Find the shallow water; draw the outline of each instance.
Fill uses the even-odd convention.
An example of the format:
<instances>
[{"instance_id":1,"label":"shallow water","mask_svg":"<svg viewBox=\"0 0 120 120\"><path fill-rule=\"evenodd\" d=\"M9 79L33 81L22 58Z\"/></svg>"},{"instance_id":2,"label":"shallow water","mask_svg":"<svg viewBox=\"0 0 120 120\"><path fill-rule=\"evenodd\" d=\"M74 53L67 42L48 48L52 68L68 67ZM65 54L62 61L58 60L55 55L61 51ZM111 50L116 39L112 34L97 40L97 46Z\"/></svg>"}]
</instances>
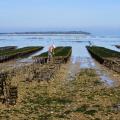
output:
<instances>
[{"instance_id":1,"label":"shallow water","mask_svg":"<svg viewBox=\"0 0 120 120\"><path fill-rule=\"evenodd\" d=\"M103 81L106 85L113 86L114 82L114 80L112 80L106 73L105 75L105 71L104 73L101 69L96 69L96 73L100 76L102 83Z\"/></svg>"},{"instance_id":2,"label":"shallow water","mask_svg":"<svg viewBox=\"0 0 120 120\"><path fill-rule=\"evenodd\" d=\"M115 45L120 45L120 38L108 37L97 37L93 36L77 35L48 35L32 34L16 35L12 35L8 34L10 35L0 35L0 47L7 46L18 46L20 49L20 47L31 46L44 46L44 48L43 50L32 55L28 58L27 59L17 60L20 62L32 62L32 57L41 53L47 51L49 46L54 43L57 46L72 46L72 59L71 57L73 64L74 64L76 60L80 59L80 68L96 68L97 73L99 74L102 80L110 85L113 83L111 79L106 75L99 70L98 70L94 61L88 52L86 48L86 46L90 44L90 42L94 45L102 46L113 50L120 51L120 49L116 48Z\"/></svg>"}]
</instances>

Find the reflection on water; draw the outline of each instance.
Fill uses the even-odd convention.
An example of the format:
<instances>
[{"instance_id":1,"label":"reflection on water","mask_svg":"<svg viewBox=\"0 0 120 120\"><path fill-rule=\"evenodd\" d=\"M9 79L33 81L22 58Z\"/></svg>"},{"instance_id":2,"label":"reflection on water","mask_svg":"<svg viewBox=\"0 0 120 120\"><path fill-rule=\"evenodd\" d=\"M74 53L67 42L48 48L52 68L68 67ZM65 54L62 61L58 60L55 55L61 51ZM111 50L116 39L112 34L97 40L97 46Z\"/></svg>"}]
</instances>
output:
<instances>
[{"instance_id":1,"label":"reflection on water","mask_svg":"<svg viewBox=\"0 0 120 120\"><path fill-rule=\"evenodd\" d=\"M120 49L118 49L114 46L116 45L120 45L120 38L114 37L116 38L106 37L99 37L78 35L42 35L36 34L38 35L33 34L27 35L27 34L25 35L18 35L20 36L14 35L16 36L10 35L1 35L0 38L0 47L7 46L18 46L20 49L20 47L31 46L44 46L44 48L43 50L38 52L26 59L18 60L20 62L33 62L31 58L34 56L39 54L48 50L49 45L53 44L53 43L57 46L72 46L72 58L73 65L79 58L80 64L80 68L96 68L97 73L100 75L102 80L110 85L114 82L108 77L108 76L104 74L98 69L97 68L94 62L94 61L88 52L86 48L87 45L89 45L89 43L92 43L93 45L102 46L113 50L120 51ZM29 38L31 39L28 39Z\"/></svg>"},{"instance_id":2,"label":"reflection on water","mask_svg":"<svg viewBox=\"0 0 120 120\"><path fill-rule=\"evenodd\" d=\"M111 78L106 74L108 73L103 72L101 68L99 67L98 69L98 65L97 67L93 59L91 58L93 57L72 57L72 63L75 64L77 60L78 61L80 62L80 68L84 68L82 69L87 68L92 68L96 70L97 75L99 75L102 81L103 82L107 85L112 86L114 83L112 79L111 81Z\"/></svg>"},{"instance_id":3,"label":"reflection on water","mask_svg":"<svg viewBox=\"0 0 120 120\"><path fill-rule=\"evenodd\" d=\"M92 58L90 57L81 57L80 60L80 64L81 62L80 67L81 68L95 68L95 64Z\"/></svg>"},{"instance_id":4,"label":"reflection on water","mask_svg":"<svg viewBox=\"0 0 120 120\"><path fill-rule=\"evenodd\" d=\"M110 79L108 75L104 73L99 69L96 69L97 74L98 74L103 82L107 85L112 86L114 83L115 82L111 79Z\"/></svg>"}]
</instances>

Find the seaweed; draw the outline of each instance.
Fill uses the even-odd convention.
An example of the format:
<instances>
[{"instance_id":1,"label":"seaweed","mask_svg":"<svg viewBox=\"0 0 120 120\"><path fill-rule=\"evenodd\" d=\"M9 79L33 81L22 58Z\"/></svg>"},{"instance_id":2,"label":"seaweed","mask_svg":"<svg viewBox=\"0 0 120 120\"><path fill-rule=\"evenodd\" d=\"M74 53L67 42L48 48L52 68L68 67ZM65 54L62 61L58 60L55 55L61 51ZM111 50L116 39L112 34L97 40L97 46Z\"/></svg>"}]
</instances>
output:
<instances>
[{"instance_id":1,"label":"seaweed","mask_svg":"<svg viewBox=\"0 0 120 120\"><path fill-rule=\"evenodd\" d=\"M40 55L34 56L37 57L48 57L48 51L43 53L41 53ZM62 50L64 48L62 47L56 47L54 50L55 55L56 54Z\"/></svg>"},{"instance_id":2,"label":"seaweed","mask_svg":"<svg viewBox=\"0 0 120 120\"><path fill-rule=\"evenodd\" d=\"M120 73L120 61L119 60L120 56L120 52L119 52L109 49L103 47L95 46L87 46L87 48L93 58L94 58L100 63L104 65L110 69L116 72Z\"/></svg>"},{"instance_id":3,"label":"seaweed","mask_svg":"<svg viewBox=\"0 0 120 120\"><path fill-rule=\"evenodd\" d=\"M68 60L70 56L72 51L72 47L68 46L64 47L58 47L54 49L53 54L54 61L63 61L60 63L64 62L62 63L66 63ZM36 62L38 62L42 64L47 63L48 56L48 52L45 52L37 56L33 57L34 58Z\"/></svg>"},{"instance_id":4,"label":"seaweed","mask_svg":"<svg viewBox=\"0 0 120 120\"><path fill-rule=\"evenodd\" d=\"M21 57L34 52L38 51L43 49L43 47L35 46L31 46L29 47L25 47L17 49L6 50L2 50L2 52L0 52L0 62L3 62L7 60L13 59L19 57Z\"/></svg>"},{"instance_id":5,"label":"seaweed","mask_svg":"<svg viewBox=\"0 0 120 120\"><path fill-rule=\"evenodd\" d=\"M119 57L120 57L120 52L119 52L109 49L103 47L95 46L89 47L91 46L87 46L87 48L88 50L96 55L100 56L98 57L106 58Z\"/></svg>"}]
</instances>

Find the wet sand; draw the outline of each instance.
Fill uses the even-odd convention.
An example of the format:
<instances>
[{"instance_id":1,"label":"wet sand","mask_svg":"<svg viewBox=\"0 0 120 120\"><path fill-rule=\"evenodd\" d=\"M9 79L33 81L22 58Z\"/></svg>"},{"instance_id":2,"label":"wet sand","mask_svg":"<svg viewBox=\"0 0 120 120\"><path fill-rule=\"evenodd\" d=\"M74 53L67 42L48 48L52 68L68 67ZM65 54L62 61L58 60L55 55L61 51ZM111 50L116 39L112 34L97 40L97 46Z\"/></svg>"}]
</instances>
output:
<instances>
[{"instance_id":1,"label":"wet sand","mask_svg":"<svg viewBox=\"0 0 120 120\"><path fill-rule=\"evenodd\" d=\"M120 85L120 74L117 74L119 73L112 71L114 70L111 70L103 65L99 64L98 62L94 60L97 67L96 67L99 72L98 76L99 74L101 78L102 77L103 77L103 81L106 85L111 87L115 87Z\"/></svg>"}]
</instances>

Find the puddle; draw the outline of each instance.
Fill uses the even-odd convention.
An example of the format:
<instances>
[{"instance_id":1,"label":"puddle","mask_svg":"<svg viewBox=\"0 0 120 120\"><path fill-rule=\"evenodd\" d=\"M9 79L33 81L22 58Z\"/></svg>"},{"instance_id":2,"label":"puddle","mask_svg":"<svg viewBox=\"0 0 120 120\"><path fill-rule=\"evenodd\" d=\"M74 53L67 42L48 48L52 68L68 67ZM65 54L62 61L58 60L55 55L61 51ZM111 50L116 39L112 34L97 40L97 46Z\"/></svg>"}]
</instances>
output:
<instances>
[{"instance_id":1,"label":"puddle","mask_svg":"<svg viewBox=\"0 0 120 120\"><path fill-rule=\"evenodd\" d=\"M75 64L76 62L80 62L79 58L80 60L80 57L76 57L72 56L71 59L72 64Z\"/></svg>"},{"instance_id":2,"label":"puddle","mask_svg":"<svg viewBox=\"0 0 120 120\"><path fill-rule=\"evenodd\" d=\"M80 68L95 68L95 64L93 60L91 59L93 58L87 57L83 57L85 58L80 57Z\"/></svg>"},{"instance_id":3,"label":"puddle","mask_svg":"<svg viewBox=\"0 0 120 120\"><path fill-rule=\"evenodd\" d=\"M29 58L23 58L25 59L20 59L15 62L19 63L33 63L35 61L33 59Z\"/></svg>"},{"instance_id":4,"label":"puddle","mask_svg":"<svg viewBox=\"0 0 120 120\"><path fill-rule=\"evenodd\" d=\"M104 73L99 69L96 69L96 73L100 76L102 83L103 81L106 85L113 86L114 82L112 79L110 79L108 75Z\"/></svg>"},{"instance_id":5,"label":"puddle","mask_svg":"<svg viewBox=\"0 0 120 120\"><path fill-rule=\"evenodd\" d=\"M91 68L95 69L97 74L100 76L101 80L101 81L105 83L105 85L111 86L111 88L114 84L114 80L113 80L107 75L108 74L104 72L106 71L102 71L102 68L98 67L95 63L93 59L90 57L72 57L72 63L75 64L75 62L79 60L80 64L80 68L84 69L87 68Z\"/></svg>"}]
</instances>

